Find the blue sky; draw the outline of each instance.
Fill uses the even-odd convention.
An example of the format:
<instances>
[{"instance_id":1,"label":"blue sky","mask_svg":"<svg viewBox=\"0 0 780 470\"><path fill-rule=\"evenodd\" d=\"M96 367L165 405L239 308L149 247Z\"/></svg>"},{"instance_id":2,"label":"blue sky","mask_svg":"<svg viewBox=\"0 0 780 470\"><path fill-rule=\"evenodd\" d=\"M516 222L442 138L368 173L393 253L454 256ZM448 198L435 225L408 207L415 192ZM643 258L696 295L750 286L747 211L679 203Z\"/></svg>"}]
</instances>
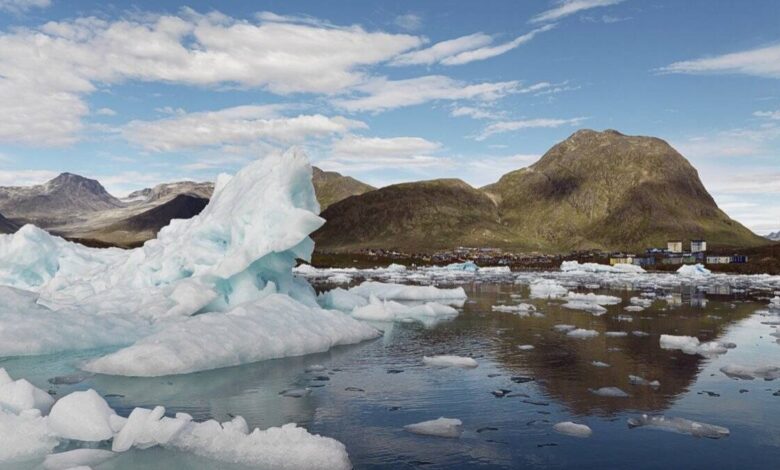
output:
<instances>
[{"instance_id":1,"label":"blue sky","mask_svg":"<svg viewBox=\"0 0 780 470\"><path fill-rule=\"evenodd\" d=\"M690 159L724 211L760 234L780 229L780 4L775 0L730 1L690 0L558 0L465 2L407 1L132 2L41 0L0 0L0 185L34 184L67 170L100 179L116 195L162 182L182 179L211 180L220 172L232 172L253 158L294 145L304 145L316 165L357 177L375 185L439 177L459 177L478 187L492 182L505 172L531 164L550 147L579 128L616 129L628 134L655 135L668 141Z\"/></svg>"}]
</instances>

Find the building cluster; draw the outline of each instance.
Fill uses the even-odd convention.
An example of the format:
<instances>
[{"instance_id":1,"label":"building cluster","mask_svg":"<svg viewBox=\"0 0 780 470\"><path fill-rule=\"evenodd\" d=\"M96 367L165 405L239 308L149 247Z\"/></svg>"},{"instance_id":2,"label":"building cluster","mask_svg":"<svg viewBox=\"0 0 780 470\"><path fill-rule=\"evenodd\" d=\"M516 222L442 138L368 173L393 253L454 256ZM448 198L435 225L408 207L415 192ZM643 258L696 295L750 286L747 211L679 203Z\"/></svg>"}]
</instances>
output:
<instances>
[{"instance_id":1,"label":"building cluster","mask_svg":"<svg viewBox=\"0 0 780 470\"><path fill-rule=\"evenodd\" d=\"M669 265L700 264L740 264L748 262L748 257L744 255L720 256L707 256L707 242L703 240L690 240L689 251L684 251L683 242L678 240L668 241L666 248L648 248L644 255L639 256L634 254L617 253L610 256L610 265L631 264L642 266L650 266L658 264Z\"/></svg>"}]
</instances>

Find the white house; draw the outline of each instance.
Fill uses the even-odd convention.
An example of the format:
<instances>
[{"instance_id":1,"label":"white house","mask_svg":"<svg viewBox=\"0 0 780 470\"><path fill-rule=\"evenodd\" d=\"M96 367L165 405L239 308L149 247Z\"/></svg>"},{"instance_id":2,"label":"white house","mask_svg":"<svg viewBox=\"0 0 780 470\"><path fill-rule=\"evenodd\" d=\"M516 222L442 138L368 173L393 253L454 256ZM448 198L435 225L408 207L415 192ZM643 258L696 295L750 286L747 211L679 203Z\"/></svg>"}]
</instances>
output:
<instances>
[{"instance_id":1,"label":"white house","mask_svg":"<svg viewBox=\"0 0 780 470\"><path fill-rule=\"evenodd\" d=\"M683 242L681 241L669 241L667 244L667 251L671 253L682 253L683 251Z\"/></svg>"},{"instance_id":2,"label":"white house","mask_svg":"<svg viewBox=\"0 0 780 470\"><path fill-rule=\"evenodd\" d=\"M691 240L691 253L695 253L706 252L707 250L707 244L705 240Z\"/></svg>"}]
</instances>

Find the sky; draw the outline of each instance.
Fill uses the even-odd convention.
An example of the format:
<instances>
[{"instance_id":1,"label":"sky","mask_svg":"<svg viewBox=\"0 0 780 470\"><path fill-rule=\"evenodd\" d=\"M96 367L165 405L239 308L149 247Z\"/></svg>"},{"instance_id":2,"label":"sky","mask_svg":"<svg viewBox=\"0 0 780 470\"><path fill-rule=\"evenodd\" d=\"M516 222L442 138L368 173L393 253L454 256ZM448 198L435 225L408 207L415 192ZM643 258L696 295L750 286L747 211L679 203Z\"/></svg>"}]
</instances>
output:
<instances>
[{"instance_id":1,"label":"sky","mask_svg":"<svg viewBox=\"0 0 780 470\"><path fill-rule=\"evenodd\" d=\"M530 165L555 144L581 128L616 129L626 134L658 136L668 141L696 166L704 183L724 211L759 234L780 230L780 3L776 0L639 0L333 1L116 2L79 0L0 0L0 186L38 184L66 171L98 179L116 196L163 182L182 180L212 181L220 172L232 173L251 160L298 144L307 150L314 164L380 186L406 181L456 176L477 187L493 182L506 172Z\"/></svg>"}]
</instances>

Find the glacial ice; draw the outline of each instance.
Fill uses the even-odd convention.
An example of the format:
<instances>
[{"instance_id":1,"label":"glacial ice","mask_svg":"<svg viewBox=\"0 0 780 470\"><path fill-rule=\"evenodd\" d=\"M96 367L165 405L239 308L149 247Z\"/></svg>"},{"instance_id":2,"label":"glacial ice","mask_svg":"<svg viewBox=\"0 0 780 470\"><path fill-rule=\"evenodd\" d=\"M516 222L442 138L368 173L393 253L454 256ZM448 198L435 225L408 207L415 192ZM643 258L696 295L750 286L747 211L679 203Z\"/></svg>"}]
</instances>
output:
<instances>
[{"instance_id":1,"label":"glacial ice","mask_svg":"<svg viewBox=\"0 0 780 470\"><path fill-rule=\"evenodd\" d=\"M110 422L110 417L116 414L102 397L92 389L74 392L58 400L51 409L48 419L48 424L51 431L60 438L84 441L100 441L107 440L113 437L113 432Z\"/></svg>"},{"instance_id":2,"label":"glacial ice","mask_svg":"<svg viewBox=\"0 0 780 470\"><path fill-rule=\"evenodd\" d=\"M469 368L474 368L478 367L478 363L473 358L449 355L441 355L437 356L423 356L423 363L428 366L435 367L446 367Z\"/></svg>"},{"instance_id":3,"label":"glacial ice","mask_svg":"<svg viewBox=\"0 0 780 470\"><path fill-rule=\"evenodd\" d=\"M451 319L457 316L460 313L452 307L435 302L429 302L419 305L408 305L390 300L381 300L372 294L369 298L368 304L356 307L352 310L351 315L355 318L363 320L388 322L397 321L418 321L426 325L431 326L440 321Z\"/></svg>"},{"instance_id":4,"label":"glacial ice","mask_svg":"<svg viewBox=\"0 0 780 470\"><path fill-rule=\"evenodd\" d=\"M534 281L530 285L530 297L540 299L555 299L568 295L568 289L555 280L549 279L539 279Z\"/></svg>"},{"instance_id":5,"label":"glacial ice","mask_svg":"<svg viewBox=\"0 0 780 470\"><path fill-rule=\"evenodd\" d=\"M475 263L471 261L460 263L454 263L450 264L445 267L447 270L456 271L476 272L480 269Z\"/></svg>"},{"instance_id":6,"label":"glacial ice","mask_svg":"<svg viewBox=\"0 0 780 470\"><path fill-rule=\"evenodd\" d=\"M592 432L591 428L586 425L574 423L570 421L565 422L560 422L554 425L553 428L556 432L573 437L586 438L591 436Z\"/></svg>"},{"instance_id":7,"label":"glacial ice","mask_svg":"<svg viewBox=\"0 0 780 470\"><path fill-rule=\"evenodd\" d=\"M710 424L697 422L683 418L659 416L650 416L645 414L638 417L628 419L628 424L629 428L646 427L667 431L691 435L697 437L704 437L714 439L718 439L729 436L730 432L728 428Z\"/></svg>"},{"instance_id":8,"label":"glacial ice","mask_svg":"<svg viewBox=\"0 0 780 470\"><path fill-rule=\"evenodd\" d=\"M680 267L677 271L678 275L688 277L702 277L712 275L711 271L700 264L693 265L684 265Z\"/></svg>"},{"instance_id":9,"label":"glacial ice","mask_svg":"<svg viewBox=\"0 0 780 470\"><path fill-rule=\"evenodd\" d=\"M361 296L367 299L372 295L382 300L430 301L443 301L452 300L456 301L465 300L467 297L464 289L460 287L449 289L438 288L434 286L419 286L376 282L372 281L366 281L358 286L351 288L348 292Z\"/></svg>"},{"instance_id":10,"label":"glacial ice","mask_svg":"<svg viewBox=\"0 0 780 470\"><path fill-rule=\"evenodd\" d=\"M63 470L81 467L86 467L97 466L119 455L107 450L82 448L59 453L47 455L43 463L43 468L47 470Z\"/></svg>"},{"instance_id":11,"label":"glacial ice","mask_svg":"<svg viewBox=\"0 0 780 470\"><path fill-rule=\"evenodd\" d=\"M314 245L308 235L323 224L311 181L311 169L303 152L293 148L281 155L273 154L248 165L231 178L221 177L209 204L198 216L187 220L175 220L141 248L130 250L87 248L50 235L34 226L25 226L15 234L0 236L0 284L32 292L21 292L3 286L0 298L0 356L45 353L102 346L128 346L87 364L88 369L104 373L148 376L191 372L278 357L324 351L333 345L354 343L378 336L378 331L342 313L319 308L314 291L306 281L292 275L297 259L309 260Z\"/></svg>"},{"instance_id":12,"label":"glacial ice","mask_svg":"<svg viewBox=\"0 0 780 470\"><path fill-rule=\"evenodd\" d=\"M727 376L731 378L747 380L752 380L759 378L766 380L771 380L780 379L780 367L774 366L751 367L734 364L729 364L720 368L720 371Z\"/></svg>"},{"instance_id":13,"label":"glacial ice","mask_svg":"<svg viewBox=\"0 0 780 470\"><path fill-rule=\"evenodd\" d=\"M24 379L12 380L0 385L0 408L17 414L25 410L36 409L44 414L48 413L54 403L54 399L46 392L36 387ZM3 379L8 376L4 369L0 369L0 375Z\"/></svg>"},{"instance_id":14,"label":"glacial ice","mask_svg":"<svg viewBox=\"0 0 780 470\"><path fill-rule=\"evenodd\" d=\"M462 433L462 424L461 420L441 417L437 419L404 426L405 430L412 433L417 434L449 438L458 438Z\"/></svg>"},{"instance_id":15,"label":"glacial ice","mask_svg":"<svg viewBox=\"0 0 780 470\"><path fill-rule=\"evenodd\" d=\"M46 423L46 418L36 409L22 411L18 414L0 409L0 463L7 462L17 462L30 460L44 455L50 452L58 443L57 438L50 433Z\"/></svg>"},{"instance_id":16,"label":"glacial ice","mask_svg":"<svg viewBox=\"0 0 780 470\"><path fill-rule=\"evenodd\" d=\"M687 354L693 355L697 354L708 357L726 353L728 350L736 346L730 343L714 342L701 343L697 338L689 336L678 336L665 334L660 337L659 341L661 349L674 350L679 350Z\"/></svg>"}]
</instances>

